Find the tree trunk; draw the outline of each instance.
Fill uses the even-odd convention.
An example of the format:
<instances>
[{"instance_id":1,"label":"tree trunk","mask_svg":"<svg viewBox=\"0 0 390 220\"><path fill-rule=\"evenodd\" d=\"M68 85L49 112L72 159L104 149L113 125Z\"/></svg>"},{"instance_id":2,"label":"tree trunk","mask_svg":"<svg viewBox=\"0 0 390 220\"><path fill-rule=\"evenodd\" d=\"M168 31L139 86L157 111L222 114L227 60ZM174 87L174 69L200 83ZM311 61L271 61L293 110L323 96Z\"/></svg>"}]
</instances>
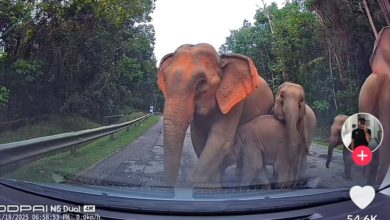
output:
<instances>
[{"instance_id":1,"label":"tree trunk","mask_svg":"<svg viewBox=\"0 0 390 220\"><path fill-rule=\"evenodd\" d=\"M376 39L378 34L378 32L377 31L371 15L368 5L366 0L363 0L363 3L365 10L366 11L369 22L375 37Z\"/></svg>"},{"instance_id":2,"label":"tree trunk","mask_svg":"<svg viewBox=\"0 0 390 220\"><path fill-rule=\"evenodd\" d=\"M388 0L378 0L380 6L385 19L387 25L390 25L390 1Z\"/></svg>"},{"instance_id":3,"label":"tree trunk","mask_svg":"<svg viewBox=\"0 0 390 220\"><path fill-rule=\"evenodd\" d=\"M329 48L329 65L330 73L332 80L332 87L333 99L335 106L336 111L338 111L338 106L336 98L335 88L334 86L333 75L332 64L331 59L332 59L331 55L331 51Z\"/></svg>"},{"instance_id":4,"label":"tree trunk","mask_svg":"<svg viewBox=\"0 0 390 220\"><path fill-rule=\"evenodd\" d=\"M271 74L271 78L272 88L275 88L275 83L274 76L273 72L270 67L271 60L266 46L263 43L262 47L263 46L267 59L267 64L266 64L268 69Z\"/></svg>"},{"instance_id":5,"label":"tree trunk","mask_svg":"<svg viewBox=\"0 0 390 220\"><path fill-rule=\"evenodd\" d=\"M348 59L348 31L345 22L342 21L342 12L337 7L338 5L333 1L326 1L318 0L314 2L314 9L318 16L320 23L323 28L328 46L331 50L335 60L340 80L343 86L347 87Z\"/></svg>"},{"instance_id":6,"label":"tree trunk","mask_svg":"<svg viewBox=\"0 0 390 220\"><path fill-rule=\"evenodd\" d=\"M264 1L265 0L262 0L263 5L264 9L264 13L265 13L267 18L270 25L271 32L273 39L274 37L274 32L272 24L272 20L271 20L269 12L267 12L266 5Z\"/></svg>"}]
</instances>

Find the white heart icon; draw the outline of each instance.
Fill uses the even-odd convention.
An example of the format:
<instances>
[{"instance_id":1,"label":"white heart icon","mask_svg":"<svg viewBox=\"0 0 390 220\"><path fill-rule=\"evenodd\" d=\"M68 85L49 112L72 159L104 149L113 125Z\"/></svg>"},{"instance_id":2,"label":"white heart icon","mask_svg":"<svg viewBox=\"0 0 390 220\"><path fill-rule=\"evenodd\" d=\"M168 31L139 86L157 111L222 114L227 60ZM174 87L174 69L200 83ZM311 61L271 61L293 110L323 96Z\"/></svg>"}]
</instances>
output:
<instances>
[{"instance_id":1,"label":"white heart icon","mask_svg":"<svg viewBox=\"0 0 390 220\"><path fill-rule=\"evenodd\" d=\"M374 200L375 196L375 191L373 187L371 186L366 186L362 187L358 186L353 186L350 190L350 192L349 193L352 200L360 209L364 209L365 208Z\"/></svg>"}]
</instances>

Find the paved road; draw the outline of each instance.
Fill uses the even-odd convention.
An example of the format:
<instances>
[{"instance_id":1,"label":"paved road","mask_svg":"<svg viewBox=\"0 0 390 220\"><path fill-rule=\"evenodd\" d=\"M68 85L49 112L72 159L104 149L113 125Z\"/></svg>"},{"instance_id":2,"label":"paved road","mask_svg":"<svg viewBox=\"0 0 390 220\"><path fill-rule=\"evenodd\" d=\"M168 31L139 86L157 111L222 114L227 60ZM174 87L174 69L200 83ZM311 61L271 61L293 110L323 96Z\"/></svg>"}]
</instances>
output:
<instances>
[{"instance_id":1,"label":"paved road","mask_svg":"<svg viewBox=\"0 0 390 220\"><path fill-rule=\"evenodd\" d=\"M129 145L120 151L114 154L77 175L78 176L71 181L90 184L113 185L140 185L159 186L163 185L163 150L162 146L163 142L163 123L161 118L159 122L149 130L142 136L138 138ZM189 130L188 130L185 138L181 161L182 165L179 172L179 180L181 184L186 185L188 182L188 177L197 159L196 155L192 147Z\"/></svg>"},{"instance_id":2,"label":"paved road","mask_svg":"<svg viewBox=\"0 0 390 220\"><path fill-rule=\"evenodd\" d=\"M77 175L71 182L91 184L124 186L135 185L158 186L163 186L163 127L161 118L159 122L143 135L122 150L114 154ZM360 184L364 184L360 177L357 167L353 167L352 174L354 181L346 181L343 177L343 161L341 151L335 151L329 169L325 168L325 164L327 148L316 144L312 144L310 150L308 158L307 176L317 180L312 186L321 188L345 187ZM197 160L196 156L191 143L189 129L186 134L181 161L181 167L179 173L179 181L181 186L189 186L189 176ZM228 169L227 174L233 176L234 165ZM272 175L272 167L267 167L267 174Z\"/></svg>"}]
</instances>

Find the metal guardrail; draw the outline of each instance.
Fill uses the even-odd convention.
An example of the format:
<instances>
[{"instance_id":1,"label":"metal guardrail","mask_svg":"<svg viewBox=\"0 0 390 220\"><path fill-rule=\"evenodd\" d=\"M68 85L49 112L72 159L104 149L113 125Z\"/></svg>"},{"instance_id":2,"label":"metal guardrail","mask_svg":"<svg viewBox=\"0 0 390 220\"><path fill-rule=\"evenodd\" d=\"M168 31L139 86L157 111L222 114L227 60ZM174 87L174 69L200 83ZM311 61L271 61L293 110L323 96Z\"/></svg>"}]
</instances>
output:
<instances>
[{"instance_id":1,"label":"metal guardrail","mask_svg":"<svg viewBox=\"0 0 390 220\"><path fill-rule=\"evenodd\" d=\"M124 116L126 114L116 114L118 115L114 115L104 116L104 118L112 118Z\"/></svg>"},{"instance_id":2,"label":"metal guardrail","mask_svg":"<svg viewBox=\"0 0 390 220\"><path fill-rule=\"evenodd\" d=\"M21 141L3 144L0 144L0 168L4 168L6 166L12 165L12 167L17 167L28 162L32 159L44 154L69 148L73 146L92 140L100 138L105 136L110 135L125 129L129 129L129 127L138 122L142 122L152 115L150 113L139 118L123 123L106 126L74 132L71 132L48 136Z\"/></svg>"},{"instance_id":3,"label":"metal guardrail","mask_svg":"<svg viewBox=\"0 0 390 220\"><path fill-rule=\"evenodd\" d=\"M106 125L111 125L114 119L124 116L126 114L116 114L118 115L113 115L105 116L103 117L106 123Z\"/></svg>"}]
</instances>

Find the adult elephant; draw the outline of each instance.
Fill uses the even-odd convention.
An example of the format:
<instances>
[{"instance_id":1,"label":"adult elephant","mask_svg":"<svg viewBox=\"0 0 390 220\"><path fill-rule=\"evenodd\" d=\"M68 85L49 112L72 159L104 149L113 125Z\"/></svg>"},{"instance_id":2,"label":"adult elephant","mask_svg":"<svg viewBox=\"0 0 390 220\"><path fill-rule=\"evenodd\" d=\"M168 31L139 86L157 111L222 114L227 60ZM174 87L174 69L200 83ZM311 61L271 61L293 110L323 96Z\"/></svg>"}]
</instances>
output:
<instances>
[{"instance_id":1,"label":"adult elephant","mask_svg":"<svg viewBox=\"0 0 390 220\"><path fill-rule=\"evenodd\" d=\"M285 123L286 129L286 143L288 144L289 152L298 152L299 158L294 157L290 155L291 159L295 159L292 162L296 180L300 175L306 171L306 158L315 133L316 123L316 117L312 109L305 103L305 93L302 86L291 82L286 82L279 86L273 109L273 115L279 120Z\"/></svg>"},{"instance_id":2,"label":"adult elephant","mask_svg":"<svg viewBox=\"0 0 390 220\"><path fill-rule=\"evenodd\" d=\"M342 126L349 116L345 115L337 115L334 119L333 123L330 129L330 138L329 142L327 158L326 163L326 168L329 168L329 165L331 161L334 149L335 148L340 145L343 145L343 150L344 172L344 177L345 179L349 179L351 178L351 174L352 156L350 151L345 147L344 147L341 135Z\"/></svg>"},{"instance_id":3,"label":"adult elephant","mask_svg":"<svg viewBox=\"0 0 390 220\"><path fill-rule=\"evenodd\" d=\"M376 183L378 184L382 182L386 174L389 167L390 161L390 116L389 112L390 106L390 27L384 27L378 35L370 61L372 73L365 81L361 89L359 96L359 111L370 113L378 118L383 127L383 140L379 149L378 148L379 159L377 171L376 175ZM371 172L375 172L377 170L373 168Z\"/></svg>"},{"instance_id":4,"label":"adult elephant","mask_svg":"<svg viewBox=\"0 0 390 220\"><path fill-rule=\"evenodd\" d=\"M158 84L165 97L164 112L164 169L167 185L175 185L177 181L181 155L185 133L189 125L191 129L191 137L194 149L199 159L193 171L191 180L194 184L203 186L212 185L219 185L220 173L220 166L226 155L231 152L238 126L260 115L269 113L273 105L273 94L266 82L259 75L251 59L245 56L235 54L219 56L216 51L210 44L202 44L193 45L182 45L173 53L167 55L162 59L158 73Z\"/></svg>"}]
</instances>

